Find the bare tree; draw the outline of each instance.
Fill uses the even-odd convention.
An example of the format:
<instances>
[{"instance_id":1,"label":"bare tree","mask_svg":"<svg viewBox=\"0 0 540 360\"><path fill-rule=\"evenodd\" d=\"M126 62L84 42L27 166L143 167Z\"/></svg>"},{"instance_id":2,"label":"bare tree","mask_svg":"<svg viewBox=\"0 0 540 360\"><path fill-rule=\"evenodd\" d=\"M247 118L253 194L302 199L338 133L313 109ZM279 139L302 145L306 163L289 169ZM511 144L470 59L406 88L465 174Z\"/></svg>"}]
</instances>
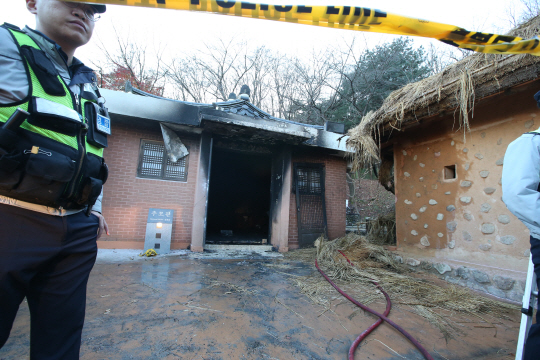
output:
<instances>
[{"instance_id":1,"label":"bare tree","mask_svg":"<svg viewBox=\"0 0 540 360\"><path fill-rule=\"evenodd\" d=\"M227 100L231 92L238 91L243 84L252 81L251 88L258 91L252 93L252 99L259 103L264 98L263 81L261 77L266 70L266 50L262 47L251 51L243 42L236 42L232 39L228 41L218 39L216 44L205 44L204 49L200 49L189 55L176 58L168 68L168 75L178 93L182 95L182 100L200 102L223 101Z\"/></svg>"},{"instance_id":2,"label":"bare tree","mask_svg":"<svg viewBox=\"0 0 540 360\"><path fill-rule=\"evenodd\" d=\"M506 19L511 27L514 28L540 14L540 0L520 0L519 5L515 3L508 3L506 10Z\"/></svg>"},{"instance_id":3,"label":"bare tree","mask_svg":"<svg viewBox=\"0 0 540 360\"><path fill-rule=\"evenodd\" d=\"M159 48L154 51L154 56L150 56L146 46L130 41L129 37L124 38L119 35L115 27L113 27L116 40L116 47L112 49L100 42L98 46L105 57L105 62L93 62L94 67L98 68L98 75L101 87L117 90L123 90L126 81L130 81L135 88L157 95L162 96L164 91L165 83L165 74L163 70L163 51Z\"/></svg>"},{"instance_id":4,"label":"bare tree","mask_svg":"<svg viewBox=\"0 0 540 360\"><path fill-rule=\"evenodd\" d=\"M528 20L540 14L540 0L521 0L522 5L524 6L524 10L521 16L521 21L523 22Z\"/></svg>"}]
</instances>

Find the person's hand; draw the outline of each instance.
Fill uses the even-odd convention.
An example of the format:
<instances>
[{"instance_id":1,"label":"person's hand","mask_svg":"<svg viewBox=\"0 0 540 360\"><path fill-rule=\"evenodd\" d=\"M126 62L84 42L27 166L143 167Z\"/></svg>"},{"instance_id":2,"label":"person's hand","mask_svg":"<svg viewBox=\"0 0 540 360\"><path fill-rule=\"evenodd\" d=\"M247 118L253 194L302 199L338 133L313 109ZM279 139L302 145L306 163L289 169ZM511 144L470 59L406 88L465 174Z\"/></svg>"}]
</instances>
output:
<instances>
[{"instance_id":1,"label":"person's hand","mask_svg":"<svg viewBox=\"0 0 540 360\"><path fill-rule=\"evenodd\" d=\"M91 213L98 217L99 221L99 225L97 233L97 241L101 237L104 232L108 235L110 235L107 222L106 222L104 217L100 213L96 211L92 211Z\"/></svg>"}]
</instances>

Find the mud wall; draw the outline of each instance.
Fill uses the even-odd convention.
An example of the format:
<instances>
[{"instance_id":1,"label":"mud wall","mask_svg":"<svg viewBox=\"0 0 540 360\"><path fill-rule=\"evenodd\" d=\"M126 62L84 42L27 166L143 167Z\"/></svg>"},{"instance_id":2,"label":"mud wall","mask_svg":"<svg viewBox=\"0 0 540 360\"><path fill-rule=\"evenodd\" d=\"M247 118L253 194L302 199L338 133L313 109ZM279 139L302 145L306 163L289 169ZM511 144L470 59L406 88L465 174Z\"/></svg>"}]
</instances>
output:
<instances>
[{"instance_id":1,"label":"mud wall","mask_svg":"<svg viewBox=\"0 0 540 360\"><path fill-rule=\"evenodd\" d=\"M325 174L325 197L328 232L329 239L334 239L345 235L346 221L346 212L347 184L346 179L347 163L345 159L341 157L329 155L326 151L314 148L308 149L293 149L292 154L292 162L294 168L294 163L320 163L324 164ZM298 240L298 228L296 202L296 196L294 192L291 192L290 204L289 237L289 249L295 249L299 247Z\"/></svg>"},{"instance_id":2,"label":"mud wall","mask_svg":"<svg viewBox=\"0 0 540 360\"><path fill-rule=\"evenodd\" d=\"M180 136L185 145L189 147L188 174L187 182L169 181L139 178L137 176L138 159L141 139L163 141L159 127L156 131L140 130L113 123L112 134L109 138L109 146L105 152L105 158L110 170L109 179L104 187L103 213L108 223L111 235L102 237L97 246L103 248L122 248L143 249L149 208L163 208L175 210L171 249L187 248L191 241L191 233L195 187L198 166L199 150L199 140L192 135Z\"/></svg>"},{"instance_id":3,"label":"mud wall","mask_svg":"<svg viewBox=\"0 0 540 360\"><path fill-rule=\"evenodd\" d=\"M532 97L537 88L528 86L511 94L498 95L483 101L475 106L474 117L470 120L471 131L464 134L453 114L431 119L416 127L412 127L395 140L394 149L396 193L397 240L398 251L403 251L404 261L414 267L426 263L444 263L450 266L437 265L442 269L437 272L452 281L518 301L527 269L529 250L529 234L527 228L508 211L502 200L501 178L504 155L508 144L524 133L537 128L540 124L539 111ZM455 179L451 174L444 167L455 168Z\"/></svg>"}]
</instances>

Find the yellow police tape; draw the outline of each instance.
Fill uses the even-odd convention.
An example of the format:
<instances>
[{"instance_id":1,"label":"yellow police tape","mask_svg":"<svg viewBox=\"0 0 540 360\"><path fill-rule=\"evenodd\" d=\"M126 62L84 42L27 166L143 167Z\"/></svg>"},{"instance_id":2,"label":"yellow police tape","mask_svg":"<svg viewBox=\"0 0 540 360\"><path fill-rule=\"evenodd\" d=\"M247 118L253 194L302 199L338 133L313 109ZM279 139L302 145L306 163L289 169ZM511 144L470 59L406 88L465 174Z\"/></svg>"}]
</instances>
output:
<instances>
[{"instance_id":1,"label":"yellow police tape","mask_svg":"<svg viewBox=\"0 0 540 360\"><path fill-rule=\"evenodd\" d=\"M472 32L456 26L432 22L425 20L401 16L374 9L353 6L318 6L296 5L271 5L231 0L91 0L92 3L135 6L207 12L226 15L287 22L341 29L433 38L450 45L483 53L514 54L520 54L527 53L540 56L539 40L536 36L532 39L477 32ZM73 0L83 2L90 0Z\"/></svg>"}]
</instances>

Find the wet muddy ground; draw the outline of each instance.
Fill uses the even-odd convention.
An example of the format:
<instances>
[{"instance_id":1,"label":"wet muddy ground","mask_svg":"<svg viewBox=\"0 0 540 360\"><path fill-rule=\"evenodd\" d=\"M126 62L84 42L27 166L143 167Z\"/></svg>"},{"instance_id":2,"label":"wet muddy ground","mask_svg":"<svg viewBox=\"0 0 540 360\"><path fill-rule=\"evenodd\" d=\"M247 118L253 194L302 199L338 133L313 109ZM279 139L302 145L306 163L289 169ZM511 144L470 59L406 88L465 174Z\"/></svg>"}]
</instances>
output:
<instances>
[{"instance_id":1,"label":"wet muddy ground","mask_svg":"<svg viewBox=\"0 0 540 360\"><path fill-rule=\"evenodd\" d=\"M295 287L292 280L295 276L312 274L314 265L285 259L271 259L252 256L247 259L193 259L186 255L128 261L103 262L96 264L90 278L88 289L86 321L83 333L81 359L182 359L197 360L248 359L346 359L350 345L361 332L375 321L374 317L359 310L336 293L330 312L315 305ZM435 359L513 359L519 326L519 313L511 320L492 320L488 323L478 317L470 318L454 315L452 319L462 330L461 335L447 342L439 331L424 319L405 307L393 308L390 317L417 338ZM355 359L419 359L423 358L407 340L388 325L383 324L358 348ZM9 340L0 353L1 360L27 359L29 342L29 314L27 306L23 302ZM382 312L386 304L382 302L371 304L374 309Z\"/></svg>"}]
</instances>

